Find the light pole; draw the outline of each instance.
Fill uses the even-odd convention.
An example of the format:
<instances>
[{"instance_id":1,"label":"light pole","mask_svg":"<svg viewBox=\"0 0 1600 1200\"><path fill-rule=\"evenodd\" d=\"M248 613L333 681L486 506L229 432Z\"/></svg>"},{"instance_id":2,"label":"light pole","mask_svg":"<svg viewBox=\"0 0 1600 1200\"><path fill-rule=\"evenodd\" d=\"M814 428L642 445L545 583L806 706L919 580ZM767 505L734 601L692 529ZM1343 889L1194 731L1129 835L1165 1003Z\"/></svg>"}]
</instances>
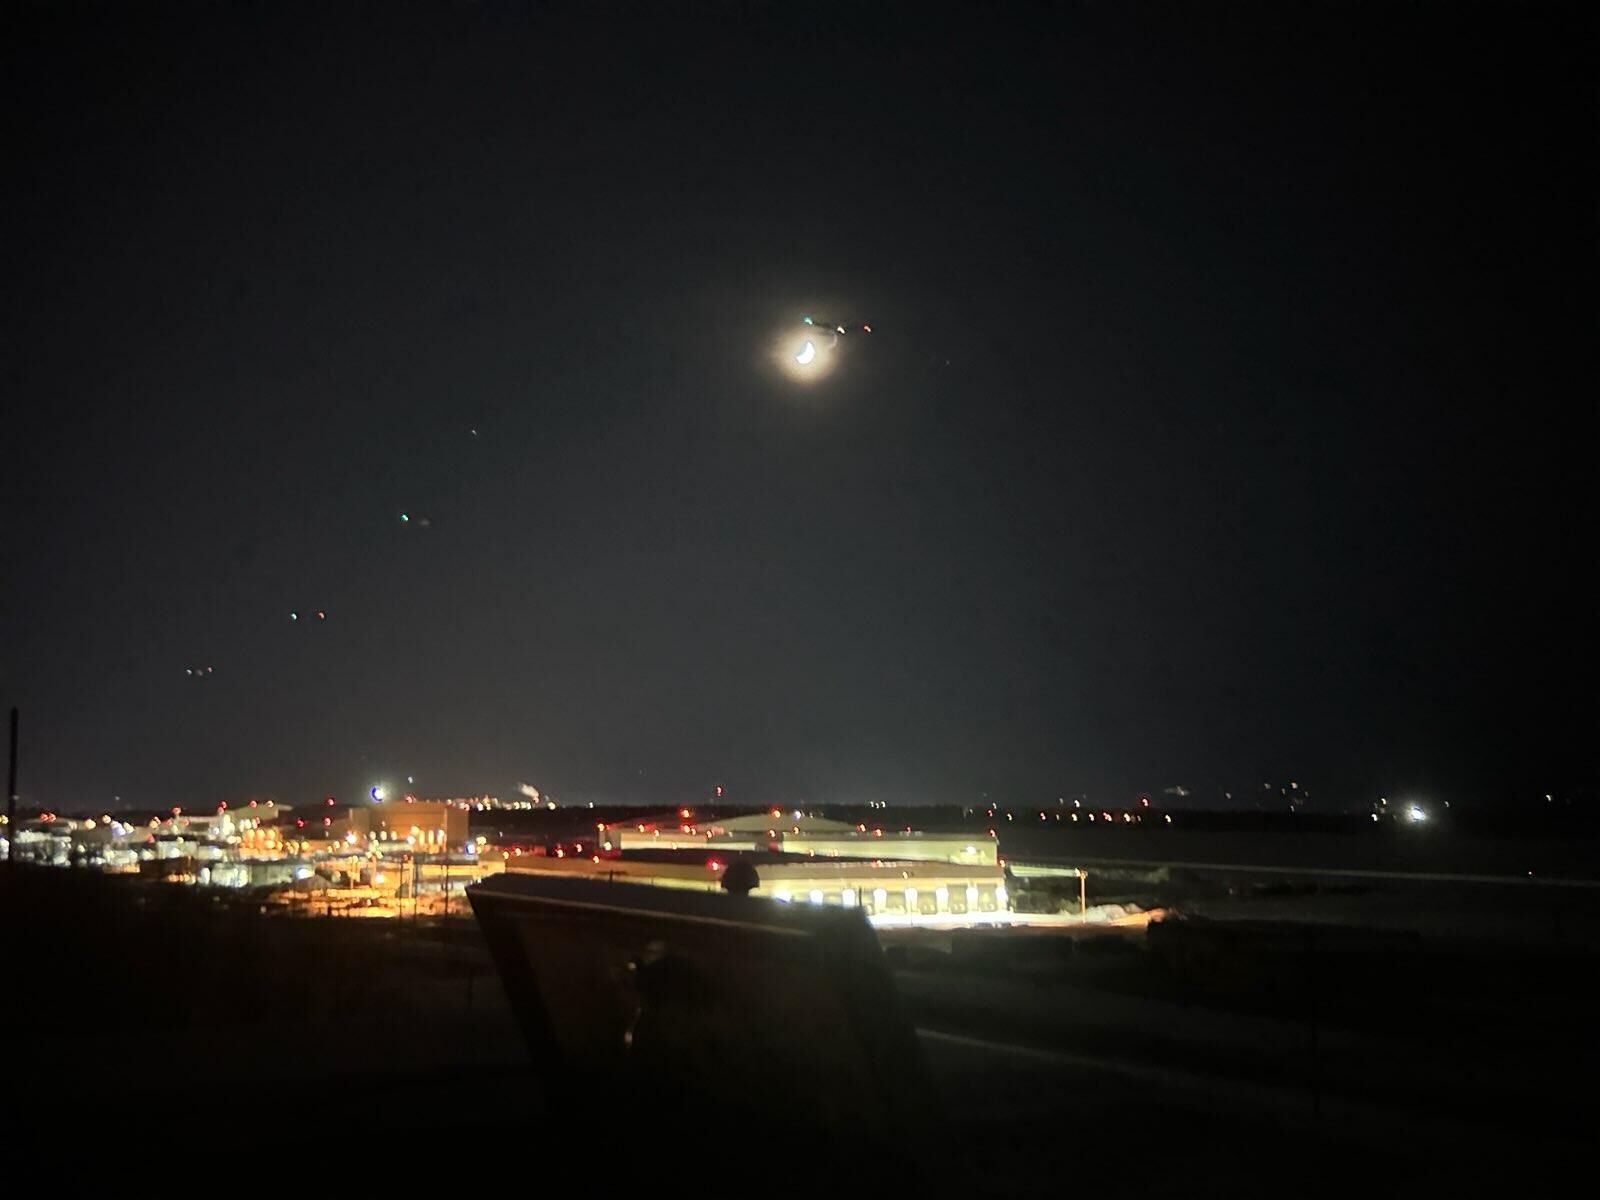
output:
<instances>
[{"instance_id":1,"label":"light pole","mask_svg":"<svg viewBox=\"0 0 1600 1200\"><path fill-rule=\"evenodd\" d=\"M14 869L19 857L18 848L17 804L18 798L17 780L19 733L19 709L14 706L10 709L9 730L9 754L7 815L8 869Z\"/></svg>"}]
</instances>

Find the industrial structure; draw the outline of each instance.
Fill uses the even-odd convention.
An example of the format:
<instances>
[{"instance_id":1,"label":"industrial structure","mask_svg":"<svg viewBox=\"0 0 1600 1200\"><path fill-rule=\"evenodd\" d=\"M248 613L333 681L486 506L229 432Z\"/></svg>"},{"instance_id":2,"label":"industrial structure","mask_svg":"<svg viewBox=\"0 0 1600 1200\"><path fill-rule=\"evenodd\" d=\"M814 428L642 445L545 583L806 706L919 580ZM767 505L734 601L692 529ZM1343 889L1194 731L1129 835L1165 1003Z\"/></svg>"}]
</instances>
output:
<instances>
[{"instance_id":1,"label":"industrial structure","mask_svg":"<svg viewBox=\"0 0 1600 1200\"><path fill-rule=\"evenodd\" d=\"M758 881L752 893L784 902L862 908L878 923L898 921L956 923L1008 911L1009 902L1005 873L992 836L923 834L909 827L895 832L777 809L701 822L687 808L672 817L596 824L596 840L589 854L565 853L512 857L506 867L514 873L646 883L665 888L718 891L728 866L739 860L754 866Z\"/></svg>"}]
</instances>

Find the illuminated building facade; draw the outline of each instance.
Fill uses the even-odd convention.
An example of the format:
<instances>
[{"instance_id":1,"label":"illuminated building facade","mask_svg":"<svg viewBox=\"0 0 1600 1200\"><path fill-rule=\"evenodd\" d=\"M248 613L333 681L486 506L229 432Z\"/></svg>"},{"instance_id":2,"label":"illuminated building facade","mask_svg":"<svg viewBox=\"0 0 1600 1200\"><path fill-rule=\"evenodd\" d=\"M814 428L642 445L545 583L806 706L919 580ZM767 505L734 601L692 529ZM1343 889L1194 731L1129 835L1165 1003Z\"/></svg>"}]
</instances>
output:
<instances>
[{"instance_id":1,"label":"illuminated building facade","mask_svg":"<svg viewBox=\"0 0 1600 1200\"><path fill-rule=\"evenodd\" d=\"M1010 901L1003 869L996 863L967 865L929 860L851 858L793 853L706 851L703 844L696 850L667 851L516 858L506 864L507 871L643 883L660 887L720 891L723 872L732 861L745 860L755 867L760 881L752 894L786 902L861 908L877 923L922 923L959 924L1008 911Z\"/></svg>"},{"instance_id":2,"label":"illuminated building facade","mask_svg":"<svg viewBox=\"0 0 1600 1200\"><path fill-rule=\"evenodd\" d=\"M602 852L673 850L720 852L766 851L839 858L874 858L949 863L971 868L998 866L997 843L993 835L931 834L904 828L899 830L813 817L798 811L775 809L731 818L696 821L691 810L683 809L671 818L596 825Z\"/></svg>"}]
</instances>

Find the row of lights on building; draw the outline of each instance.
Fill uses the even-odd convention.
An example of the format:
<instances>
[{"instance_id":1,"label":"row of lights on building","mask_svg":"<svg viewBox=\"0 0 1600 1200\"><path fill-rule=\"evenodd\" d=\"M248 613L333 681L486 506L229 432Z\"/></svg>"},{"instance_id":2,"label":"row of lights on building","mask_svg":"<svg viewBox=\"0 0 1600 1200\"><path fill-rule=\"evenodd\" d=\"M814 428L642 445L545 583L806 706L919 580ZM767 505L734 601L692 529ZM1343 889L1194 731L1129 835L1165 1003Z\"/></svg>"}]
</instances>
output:
<instances>
[{"instance_id":1,"label":"row of lights on building","mask_svg":"<svg viewBox=\"0 0 1600 1200\"><path fill-rule=\"evenodd\" d=\"M844 887L839 895L844 908L856 907L859 899L857 889ZM948 910L949 888L941 884L933 890L937 909ZM902 889L902 896L909 911L918 905L921 894L915 886ZM880 887L873 890L872 898L875 909L882 910L887 906L889 893L887 889ZM969 884L964 891L969 908L976 906L979 900L980 892L978 886ZM825 893L820 889L811 889L803 899L807 902L819 906L825 903ZM772 894L774 900L786 903L795 902L795 897L788 889L778 888ZM1007 903L1008 893L1004 885L996 885L994 889L995 903L1002 907Z\"/></svg>"}]
</instances>

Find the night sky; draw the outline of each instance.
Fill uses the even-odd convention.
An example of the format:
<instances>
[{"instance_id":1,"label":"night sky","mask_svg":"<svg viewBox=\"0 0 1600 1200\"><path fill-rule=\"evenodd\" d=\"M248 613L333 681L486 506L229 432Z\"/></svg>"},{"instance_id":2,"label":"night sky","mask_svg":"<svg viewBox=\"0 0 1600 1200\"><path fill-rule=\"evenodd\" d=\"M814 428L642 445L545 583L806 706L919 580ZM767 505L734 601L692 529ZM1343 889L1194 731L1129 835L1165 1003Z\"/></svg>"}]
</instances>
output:
<instances>
[{"instance_id":1,"label":"night sky","mask_svg":"<svg viewBox=\"0 0 1600 1200\"><path fill-rule=\"evenodd\" d=\"M1396 793L1481 799L1592 783L1596 652L1595 29L1576 6L1081 4L1077 5L577 5L17 5L6 20L7 160L0 700L23 709L23 803L66 808L358 795L380 779L425 794L512 793L525 780L568 801L746 800L1043 801L1188 786L1197 798L1294 778L1326 805ZM807 314L870 324L826 381L801 387L773 368L772 346Z\"/></svg>"}]
</instances>

